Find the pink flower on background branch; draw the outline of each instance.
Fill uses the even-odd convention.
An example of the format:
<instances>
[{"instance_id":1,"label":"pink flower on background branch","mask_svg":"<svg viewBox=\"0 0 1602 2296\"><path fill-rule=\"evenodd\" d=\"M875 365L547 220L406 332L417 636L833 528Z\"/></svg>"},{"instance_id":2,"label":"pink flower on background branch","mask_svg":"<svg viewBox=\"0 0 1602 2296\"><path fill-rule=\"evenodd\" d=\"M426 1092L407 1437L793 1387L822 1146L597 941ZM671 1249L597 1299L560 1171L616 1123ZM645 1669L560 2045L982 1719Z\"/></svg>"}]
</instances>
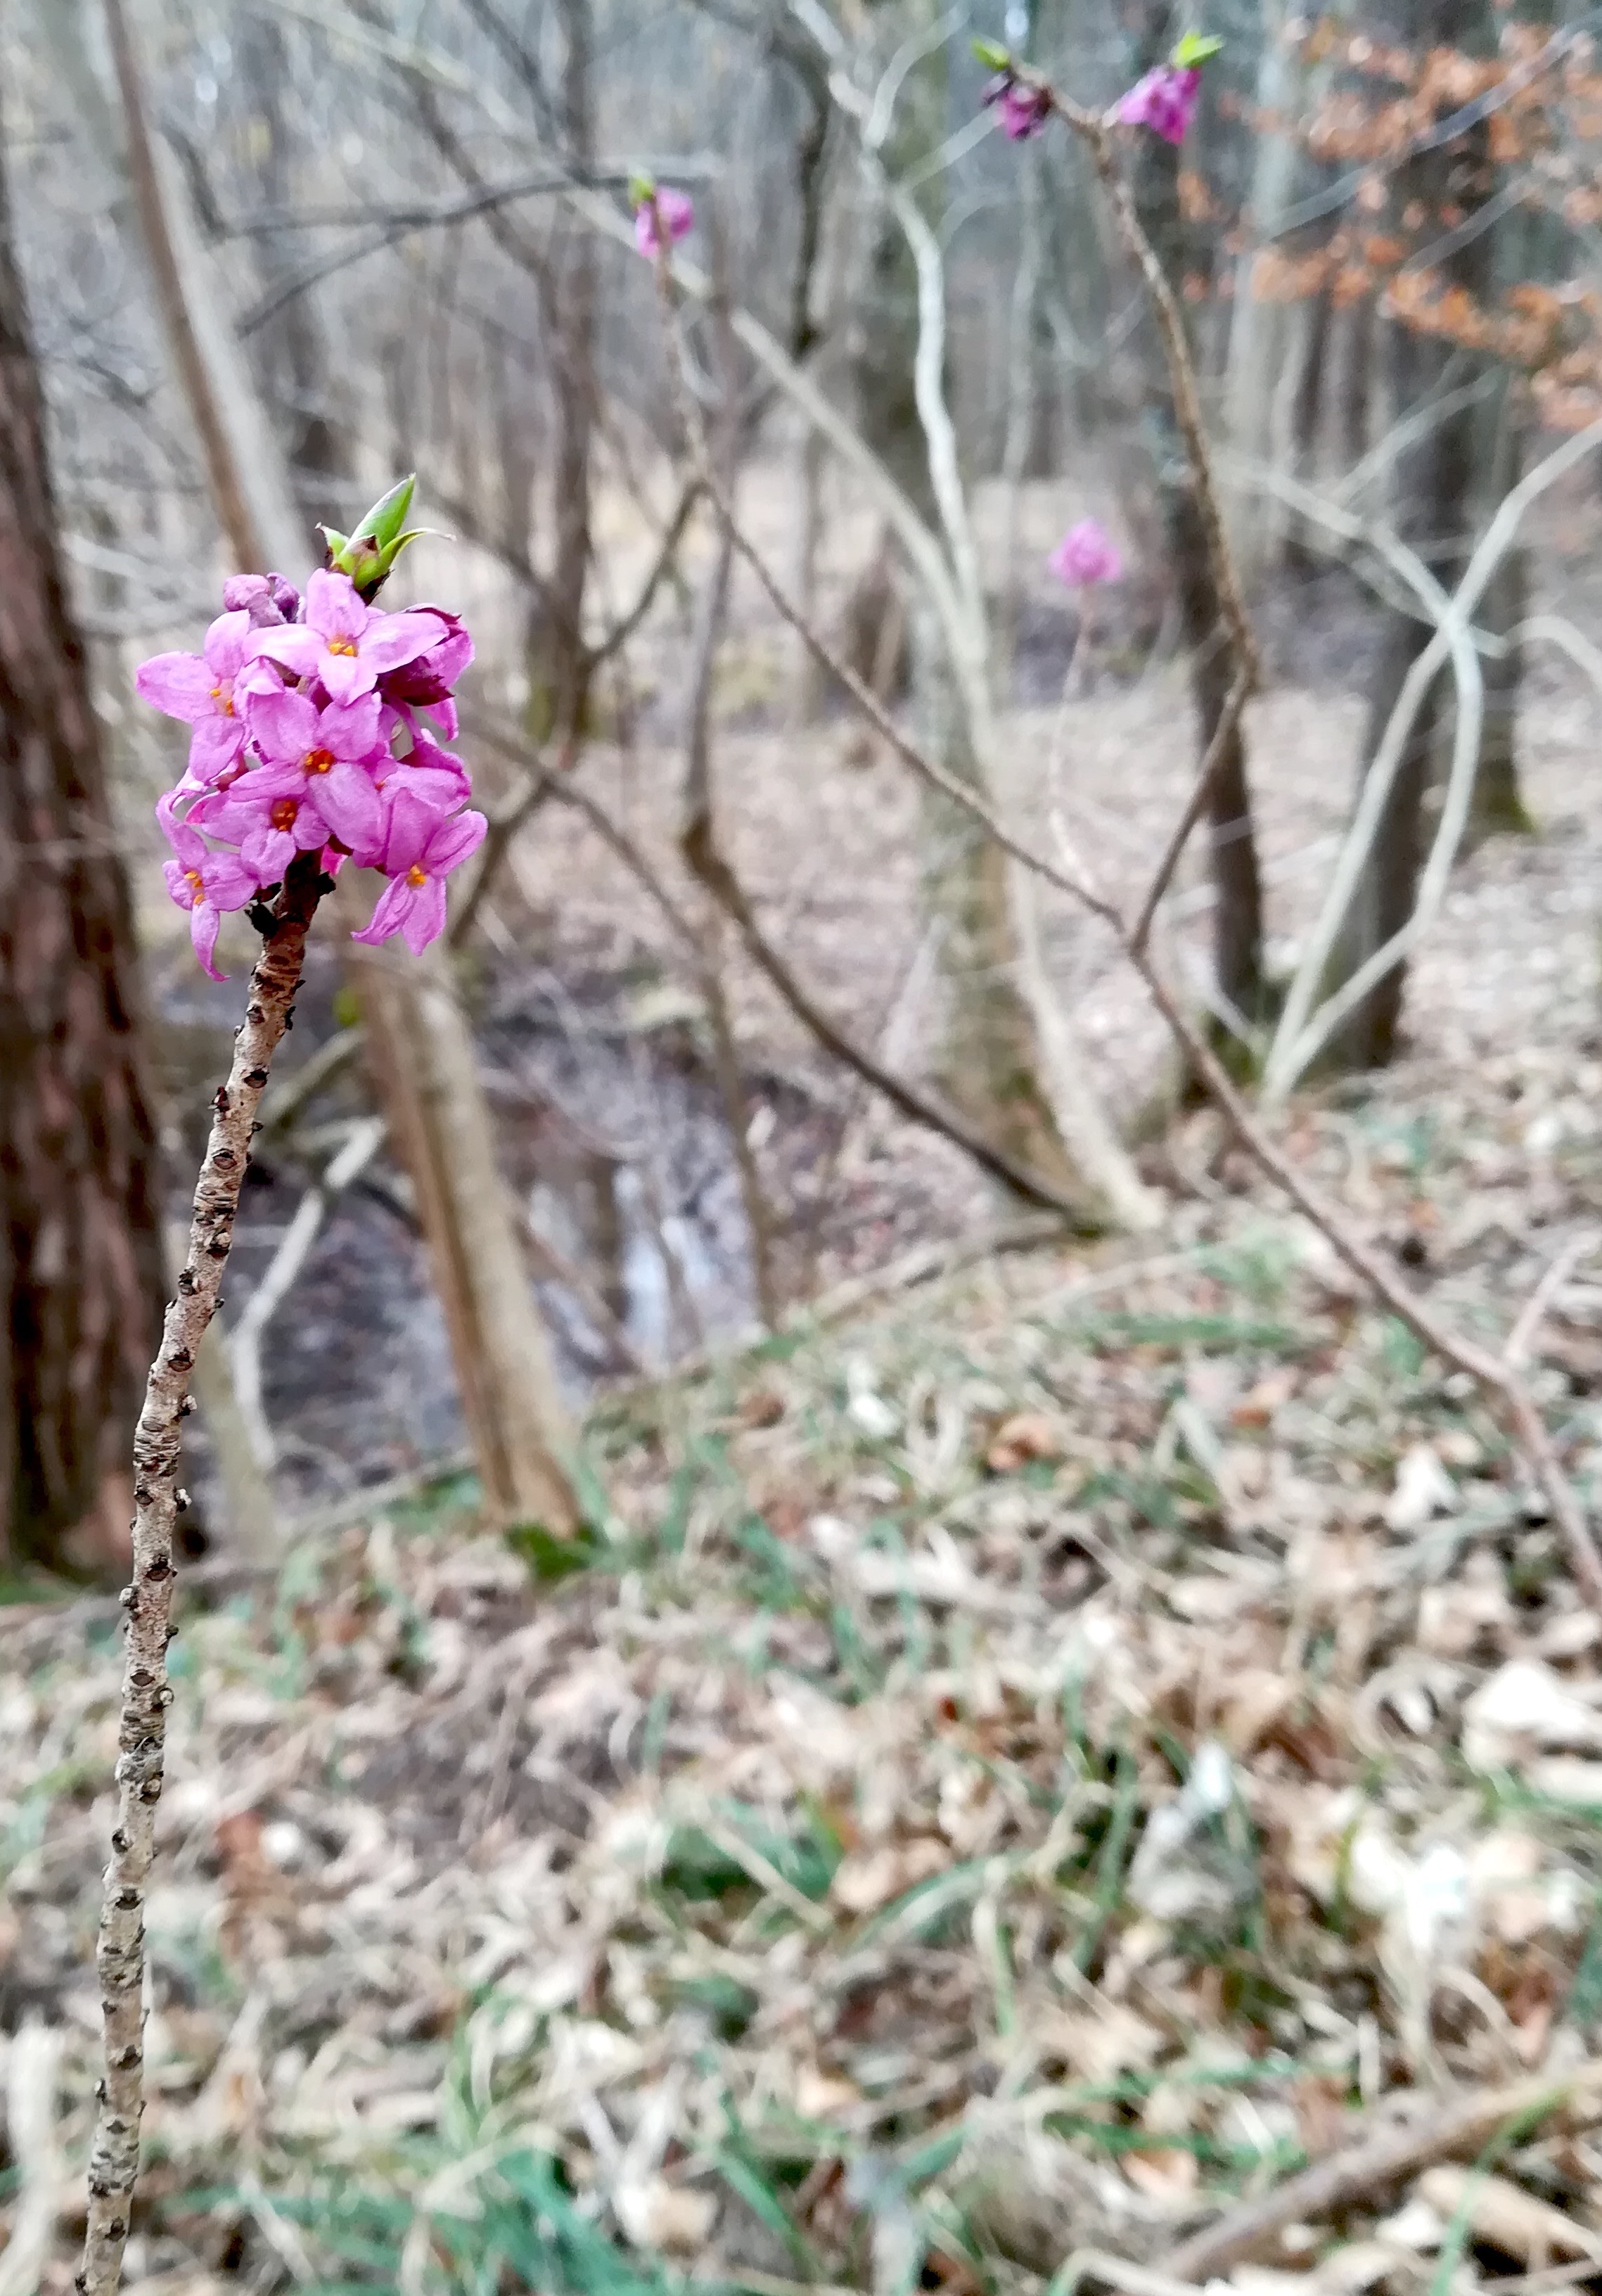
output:
<instances>
[{"instance_id":1,"label":"pink flower on background branch","mask_svg":"<svg viewBox=\"0 0 1602 2296\"><path fill-rule=\"evenodd\" d=\"M1202 75L1199 67L1166 64L1153 68L1118 101L1116 116L1124 125L1146 127L1171 144L1181 144L1192 123L1199 99Z\"/></svg>"},{"instance_id":2,"label":"pink flower on background branch","mask_svg":"<svg viewBox=\"0 0 1602 2296\"><path fill-rule=\"evenodd\" d=\"M1049 562L1051 571L1065 584L1075 587L1090 587L1120 580L1124 570L1121 554L1104 528L1093 518L1086 518L1070 529L1051 554Z\"/></svg>"},{"instance_id":3,"label":"pink flower on background branch","mask_svg":"<svg viewBox=\"0 0 1602 2296\"><path fill-rule=\"evenodd\" d=\"M694 205L690 194L670 186L658 187L646 178L636 178L630 188L634 208L634 235L636 249L642 256L653 260L691 233L694 224Z\"/></svg>"}]
</instances>

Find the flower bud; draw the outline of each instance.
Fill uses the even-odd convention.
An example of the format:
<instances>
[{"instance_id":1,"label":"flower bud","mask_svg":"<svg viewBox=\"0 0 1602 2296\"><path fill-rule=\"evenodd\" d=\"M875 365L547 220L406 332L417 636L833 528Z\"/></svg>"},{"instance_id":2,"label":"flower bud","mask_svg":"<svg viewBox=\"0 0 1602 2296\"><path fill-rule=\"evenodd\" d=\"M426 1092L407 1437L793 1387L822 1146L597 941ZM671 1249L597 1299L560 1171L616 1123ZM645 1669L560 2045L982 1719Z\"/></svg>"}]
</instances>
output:
<instances>
[{"instance_id":1,"label":"flower bud","mask_svg":"<svg viewBox=\"0 0 1602 2296\"><path fill-rule=\"evenodd\" d=\"M388 577L401 551L422 529L407 529L404 524L412 502L416 482L414 472L397 483L370 509L349 537L326 527L322 529L327 546L327 563L331 570L347 574L362 598L371 601Z\"/></svg>"}]
</instances>

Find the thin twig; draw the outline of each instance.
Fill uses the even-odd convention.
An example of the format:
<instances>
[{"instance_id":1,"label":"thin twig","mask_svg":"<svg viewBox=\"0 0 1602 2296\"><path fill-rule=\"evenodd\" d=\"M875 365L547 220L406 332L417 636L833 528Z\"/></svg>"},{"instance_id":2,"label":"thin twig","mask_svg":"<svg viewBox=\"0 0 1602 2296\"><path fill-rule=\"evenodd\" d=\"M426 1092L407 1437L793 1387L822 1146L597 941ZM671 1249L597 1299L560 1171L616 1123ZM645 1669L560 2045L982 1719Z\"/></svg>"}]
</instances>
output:
<instances>
[{"instance_id":1,"label":"thin twig","mask_svg":"<svg viewBox=\"0 0 1602 2296\"><path fill-rule=\"evenodd\" d=\"M1221 2276L1260 2251L1287 2225L1305 2220L1316 2221L1357 2202L1371 2207L1378 2196L1436 2162L1459 2153L1473 2157L1510 2124L1530 2124L1567 2105L1595 2105L1602 2090L1602 2064L1592 2062L1567 2074L1537 2076L1500 2088L1477 2091L1419 2120L1366 2128L1355 2141L1181 2243L1160 2262L1159 2269L1178 2280L1197 2284Z\"/></svg>"},{"instance_id":2,"label":"thin twig","mask_svg":"<svg viewBox=\"0 0 1602 2296\"><path fill-rule=\"evenodd\" d=\"M279 919L256 966L227 1082L216 1094L214 1121L196 1188L188 1252L149 1379L134 1445L133 1582L126 1591L127 1651L121 1693L117 1815L104 1888L96 1956L104 2026L104 2074L88 2177L89 2199L83 2267L77 2284L83 2296L116 2296L139 2164L139 2131L143 2105L144 1885L153 1858L155 1813L162 1785L169 1626L175 1576L171 1552L179 1503L180 1429L196 1352L216 1310L257 1112L301 976L307 932L320 895L317 857L306 854L290 865L280 898Z\"/></svg>"},{"instance_id":3,"label":"thin twig","mask_svg":"<svg viewBox=\"0 0 1602 2296\"><path fill-rule=\"evenodd\" d=\"M1527 1361L1540 1326L1557 1296L1576 1267L1597 1250L1600 1238L1596 1231L1585 1230L1569 1239L1543 1274L1512 1328L1502 1351L1503 1363L1513 1369Z\"/></svg>"}]
</instances>

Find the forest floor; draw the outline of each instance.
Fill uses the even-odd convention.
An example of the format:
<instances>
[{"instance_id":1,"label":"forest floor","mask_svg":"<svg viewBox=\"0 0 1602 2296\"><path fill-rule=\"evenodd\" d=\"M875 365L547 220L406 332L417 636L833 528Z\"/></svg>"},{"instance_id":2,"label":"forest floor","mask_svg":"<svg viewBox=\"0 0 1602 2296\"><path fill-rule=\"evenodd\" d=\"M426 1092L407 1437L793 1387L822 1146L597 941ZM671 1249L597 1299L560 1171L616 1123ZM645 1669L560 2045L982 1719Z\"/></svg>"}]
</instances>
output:
<instances>
[{"instance_id":1,"label":"forest floor","mask_svg":"<svg viewBox=\"0 0 1602 2296\"><path fill-rule=\"evenodd\" d=\"M1180 1125L1151 1166L1190 1183L1154 1243L1000 1251L726 1357L710 1373L602 1397L584 1438L594 1536L580 1557L483 1536L463 1479L298 1546L276 1583L217 1576L184 1603L151 1934L148 2158L130 2280L149 2292L337 2286L641 2295L670 2288L1068 2292L1081 2275L1165 2296L1181 2242L1377 2128L1414 2127L1392 2165L1294 2202L1228 2276L1248 2296L1468 2292L1526 2269L1602 2283L1602 2097L1564 2086L1602 2039L1602 1623L1581 1605L1542 1508L1473 1397L1347 1286L1319 1237L1260 1191L1203 1113ZM1529 742L1530 794L1549 831L1467 859L1416 983L1414 1054L1373 1086L1299 1104L1286 1135L1295 1153L1470 1329L1499 1341L1559 1253L1571 1260L1536 1340L1535 1384L1572 1472L1589 1490L1602 1470L1602 1148L1590 821L1571 778L1577 721L1552 702ZM115 1605L0 1615L0 2093L11 2097L0 2202L51 2296L69 2289L98 2017L90 1955L116 1733ZM1264 705L1312 730L1322 705L1290 693Z\"/></svg>"}]
</instances>

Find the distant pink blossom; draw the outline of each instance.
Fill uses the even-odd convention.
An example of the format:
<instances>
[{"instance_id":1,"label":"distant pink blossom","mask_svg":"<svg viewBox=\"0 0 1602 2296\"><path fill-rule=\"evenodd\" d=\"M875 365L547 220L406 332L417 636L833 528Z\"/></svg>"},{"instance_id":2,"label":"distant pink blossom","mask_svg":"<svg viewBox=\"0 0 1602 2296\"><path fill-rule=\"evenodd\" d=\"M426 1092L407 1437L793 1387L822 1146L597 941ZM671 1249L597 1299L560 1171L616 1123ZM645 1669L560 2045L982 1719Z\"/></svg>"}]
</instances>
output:
<instances>
[{"instance_id":1,"label":"distant pink blossom","mask_svg":"<svg viewBox=\"0 0 1602 2296\"><path fill-rule=\"evenodd\" d=\"M380 897L370 925L351 936L359 942L376 945L398 932L418 955L442 932L445 920L445 876L475 851L487 831L484 815L470 809L446 818L397 781L385 790L386 832L379 864L390 881Z\"/></svg>"},{"instance_id":2,"label":"distant pink blossom","mask_svg":"<svg viewBox=\"0 0 1602 2296\"><path fill-rule=\"evenodd\" d=\"M440 642L440 625L436 616L416 612L388 613L365 604L347 575L320 570L310 576L304 601L304 622L255 631L249 649L256 657L269 659L301 678L317 678L335 702L353 701L372 692L380 676L416 659Z\"/></svg>"},{"instance_id":3,"label":"distant pink blossom","mask_svg":"<svg viewBox=\"0 0 1602 2296\"><path fill-rule=\"evenodd\" d=\"M193 786L210 785L241 759L246 742L246 727L236 706L235 686L244 673L251 630L249 614L242 610L223 613L208 626L200 655L182 652L162 653L142 663L135 673L135 690L151 706L192 726L187 774Z\"/></svg>"},{"instance_id":4,"label":"distant pink blossom","mask_svg":"<svg viewBox=\"0 0 1602 2296\"><path fill-rule=\"evenodd\" d=\"M694 224L694 204L689 194L672 187L661 187L640 201L634 214L634 240L639 254L652 259L688 234Z\"/></svg>"},{"instance_id":5,"label":"distant pink blossom","mask_svg":"<svg viewBox=\"0 0 1602 2296\"><path fill-rule=\"evenodd\" d=\"M192 945L204 972L218 982L228 977L216 971L213 957L223 912L242 910L256 895L258 881L255 873L234 854L210 850L198 832L175 817L170 796L158 807L158 816L176 856L162 865L170 898L190 914Z\"/></svg>"},{"instance_id":6,"label":"distant pink blossom","mask_svg":"<svg viewBox=\"0 0 1602 2296\"><path fill-rule=\"evenodd\" d=\"M1040 130L1050 115L1050 100L1046 92L1004 73L992 82L982 99L986 106L995 105L1004 134L1012 141L1024 141Z\"/></svg>"},{"instance_id":7,"label":"distant pink blossom","mask_svg":"<svg viewBox=\"0 0 1602 2296\"><path fill-rule=\"evenodd\" d=\"M1122 97L1116 108L1116 117L1125 125L1146 127L1172 144L1181 144L1192 122L1199 97L1201 72L1198 67L1165 64L1152 69Z\"/></svg>"},{"instance_id":8,"label":"distant pink blossom","mask_svg":"<svg viewBox=\"0 0 1602 2296\"><path fill-rule=\"evenodd\" d=\"M1069 586L1086 587L1118 581L1124 570L1121 554L1101 524L1093 518L1086 518L1070 529L1050 556L1050 570Z\"/></svg>"}]
</instances>

